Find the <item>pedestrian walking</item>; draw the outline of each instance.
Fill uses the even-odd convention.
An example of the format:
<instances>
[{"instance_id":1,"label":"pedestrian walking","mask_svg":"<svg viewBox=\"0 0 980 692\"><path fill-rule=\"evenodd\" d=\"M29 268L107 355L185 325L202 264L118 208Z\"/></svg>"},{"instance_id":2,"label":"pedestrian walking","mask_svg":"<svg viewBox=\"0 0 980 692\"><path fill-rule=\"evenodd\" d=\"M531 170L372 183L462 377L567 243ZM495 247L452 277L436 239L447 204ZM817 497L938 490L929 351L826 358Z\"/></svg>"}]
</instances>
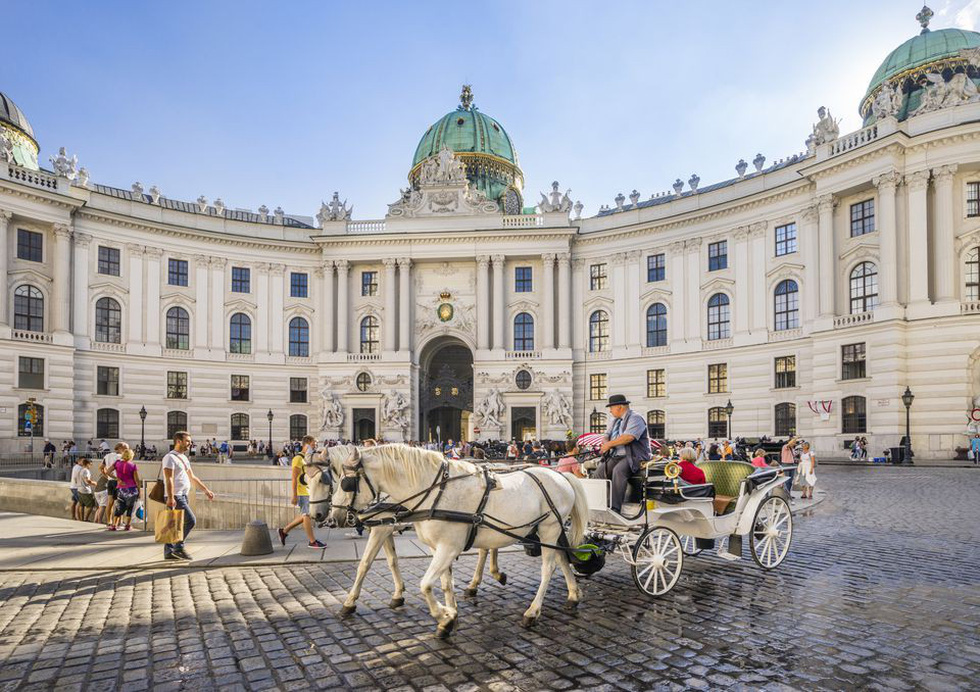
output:
<instances>
[{"instance_id":1,"label":"pedestrian walking","mask_svg":"<svg viewBox=\"0 0 980 692\"><path fill-rule=\"evenodd\" d=\"M187 453L192 443L191 435L185 431L179 431L174 434L173 449L161 460L165 486L166 504L169 509L182 509L184 514L183 538L180 542L164 545L164 560L188 560L192 559L185 549L185 541L196 523L196 518L190 508L188 498L192 484L201 489L209 500L213 500L215 495L193 472Z\"/></svg>"},{"instance_id":2,"label":"pedestrian walking","mask_svg":"<svg viewBox=\"0 0 980 692\"><path fill-rule=\"evenodd\" d=\"M291 530L302 524L308 540L308 548L320 549L327 546L315 538L310 514L309 491L306 481L305 470L306 461L315 452L316 440L313 436L306 435L302 440L303 446L300 453L293 457L291 467L291 482L292 498L291 502L301 514L285 526L278 529L278 534L282 545L284 546L288 535Z\"/></svg>"},{"instance_id":3,"label":"pedestrian walking","mask_svg":"<svg viewBox=\"0 0 980 692\"><path fill-rule=\"evenodd\" d=\"M972 438L971 443L971 448L973 461L974 465L980 465L980 432Z\"/></svg>"},{"instance_id":4,"label":"pedestrian walking","mask_svg":"<svg viewBox=\"0 0 980 692\"><path fill-rule=\"evenodd\" d=\"M125 531L131 530L132 516L140 496L140 487L141 481L137 466L133 461L133 451L128 449L121 454L121 458L115 462L115 472L118 482L116 507L109 530L114 532L118 527L119 520L124 514L126 517Z\"/></svg>"},{"instance_id":5,"label":"pedestrian walking","mask_svg":"<svg viewBox=\"0 0 980 692\"><path fill-rule=\"evenodd\" d=\"M788 475L788 479L784 485L787 493L792 501L792 495L791 491L797 470L797 461L795 457L795 447L798 439L794 436L789 439L782 447L780 453L780 464L783 468L783 471Z\"/></svg>"}]
</instances>

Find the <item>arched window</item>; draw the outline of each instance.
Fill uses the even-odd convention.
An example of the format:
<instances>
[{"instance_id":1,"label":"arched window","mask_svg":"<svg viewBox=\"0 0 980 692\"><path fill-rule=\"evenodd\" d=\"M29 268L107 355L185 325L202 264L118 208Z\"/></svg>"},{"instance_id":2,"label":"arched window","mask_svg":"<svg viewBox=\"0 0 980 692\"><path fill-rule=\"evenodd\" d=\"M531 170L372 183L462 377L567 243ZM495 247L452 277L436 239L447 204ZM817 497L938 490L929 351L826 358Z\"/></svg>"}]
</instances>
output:
<instances>
[{"instance_id":1,"label":"arched window","mask_svg":"<svg viewBox=\"0 0 980 692\"><path fill-rule=\"evenodd\" d=\"M14 313L14 329L41 332L43 327L44 300L43 295L39 289L30 285L21 285L15 290Z\"/></svg>"},{"instance_id":2,"label":"arched window","mask_svg":"<svg viewBox=\"0 0 980 692\"><path fill-rule=\"evenodd\" d=\"M96 420L97 424L96 431L96 437L104 439L117 439L120 437L119 432L119 412L114 409L103 408L97 410L97 415Z\"/></svg>"},{"instance_id":3,"label":"arched window","mask_svg":"<svg viewBox=\"0 0 980 692\"><path fill-rule=\"evenodd\" d=\"M728 419L724 407L711 407L708 412L708 438L728 438Z\"/></svg>"},{"instance_id":4,"label":"arched window","mask_svg":"<svg viewBox=\"0 0 980 692\"><path fill-rule=\"evenodd\" d=\"M774 294L774 307L775 323L774 327L776 331L799 328L799 291L796 281L788 279L782 281L776 286Z\"/></svg>"},{"instance_id":5,"label":"arched window","mask_svg":"<svg viewBox=\"0 0 980 692\"><path fill-rule=\"evenodd\" d=\"M18 406L17 427L18 425L18 436L23 437L30 437L32 434L31 429L28 429L26 423L26 415L31 404L25 403ZM36 416L32 424L34 438L44 438L44 405L34 403L34 407Z\"/></svg>"},{"instance_id":6,"label":"arched window","mask_svg":"<svg viewBox=\"0 0 980 692\"><path fill-rule=\"evenodd\" d=\"M186 412L180 411L171 411L167 413L167 439L172 441L177 432L187 430L187 416Z\"/></svg>"},{"instance_id":7,"label":"arched window","mask_svg":"<svg viewBox=\"0 0 980 692\"><path fill-rule=\"evenodd\" d=\"M862 396L845 397L842 401L842 433L847 434L851 434L866 433L867 422L866 405L866 399Z\"/></svg>"},{"instance_id":8,"label":"arched window","mask_svg":"<svg viewBox=\"0 0 980 692\"><path fill-rule=\"evenodd\" d=\"M657 439L661 439L666 438L665 425L665 412L661 410L650 410L647 415L648 434L650 438Z\"/></svg>"},{"instance_id":9,"label":"arched window","mask_svg":"<svg viewBox=\"0 0 980 692\"><path fill-rule=\"evenodd\" d=\"M667 345L667 308L661 303L655 303L647 309L646 316L646 343L647 347L658 347Z\"/></svg>"},{"instance_id":10,"label":"arched window","mask_svg":"<svg viewBox=\"0 0 980 692\"><path fill-rule=\"evenodd\" d=\"M597 310L591 314L589 321L589 352L600 352L607 351L609 347L609 323L608 314L603 310Z\"/></svg>"},{"instance_id":11,"label":"arched window","mask_svg":"<svg viewBox=\"0 0 980 692\"><path fill-rule=\"evenodd\" d=\"M248 315L241 313L235 313L230 320L230 353L237 354L249 354L252 352L251 345L251 320Z\"/></svg>"},{"instance_id":12,"label":"arched window","mask_svg":"<svg viewBox=\"0 0 980 692\"><path fill-rule=\"evenodd\" d=\"M358 391L364 392L368 391L372 383L372 379L370 374L366 372L362 372L357 375L355 382Z\"/></svg>"},{"instance_id":13,"label":"arched window","mask_svg":"<svg viewBox=\"0 0 980 692\"><path fill-rule=\"evenodd\" d=\"M532 316L524 311L514 317L514 343L513 347L514 351L532 351L534 348L534 320Z\"/></svg>"},{"instance_id":14,"label":"arched window","mask_svg":"<svg viewBox=\"0 0 980 692\"><path fill-rule=\"evenodd\" d=\"M725 339L730 337L730 302L728 296L723 293L718 293L711 296L708 302L708 339L712 340Z\"/></svg>"},{"instance_id":15,"label":"arched window","mask_svg":"<svg viewBox=\"0 0 980 692\"><path fill-rule=\"evenodd\" d=\"M187 312L183 307L170 307L166 314L166 348L185 350L189 349L189 316Z\"/></svg>"},{"instance_id":16,"label":"arched window","mask_svg":"<svg viewBox=\"0 0 980 692\"><path fill-rule=\"evenodd\" d=\"M590 415L590 433L605 433L607 425L606 413L600 412L595 412Z\"/></svg>"},{"instance_id":17,"label":"arched window","mask_svg":"<svg viewBox=\"0 0 980 692\"><path fill-rule=\"evenodd\" d=\"M877 269L875 264L871 262L862 262L853 269L850 275L850 314L857 314L872 311L877 306L878 302Z\"/></svg>"},{"instance_id":18,"label":"arched window","mask_svg":"<svg viewBox=\"0 0 980 692\"><path fill-rule=\"evenodd\" d=\"M796 436L796 406L792 403L780 403L775 406L775 420L774 433L777 437L786 436Z\"/></svg>"},{"instance_id":19,"label":"arched window","mask_svg":"<svg viewBox=\"0 0 980 692\"><path fill-rule=\"evenodd\" d=\"M293 317L289 323L289 356L309 357L309 325L307 320L301 317Z\"/></svg>"},{"instance_id":20,"label":"arched window","mask_svg":"<svg viewBox=\"0 0 980 692\"><path fill-rule=\"evenodd\" d=\"M369 315L362 319L360 326L360 353L373 354L380 351L379 337L380 329L378 320L375 316Z\"/></svg>"},{"instance_id":21,"label":"arched window","mask_svg":"<svg viewBox=\"0 0 980 692\"><path fill-rule=\"evenodd\" d=\"M307 416L302 414L292 414L289 420L290 440L299 441L307 435L308 425L307 420Z\"/></svg>"},{"instance_id":22,"label":"arched window","mask_svg":"<svg viewBox=\"0 0 980 692\"><path fill-rule=\"evenodd\" d=\"M118 302L111 298L105 297L96 301L95 326L95 342L121 344L121 310Z\"/></svg>"},{"instance_id":23,"label":"arched window","mask_svg":"<svg viewBox=\"0 0 980 692\"><path fill-rule=\"evenodd\" d=\"M249 416L244 413L236 413L231 415L231 440L250 440Z\"/></svg>"},{"instance_id":24,"label":"arched window","mask_svg":"<svg viewBox=\"0 0 980 692\"><path fill-rule=\"evenodd\" d=\"M975 247L968 253L965 268L965 299L973 301L980 300L980 247Z\"/></svg>"}]
</instances>

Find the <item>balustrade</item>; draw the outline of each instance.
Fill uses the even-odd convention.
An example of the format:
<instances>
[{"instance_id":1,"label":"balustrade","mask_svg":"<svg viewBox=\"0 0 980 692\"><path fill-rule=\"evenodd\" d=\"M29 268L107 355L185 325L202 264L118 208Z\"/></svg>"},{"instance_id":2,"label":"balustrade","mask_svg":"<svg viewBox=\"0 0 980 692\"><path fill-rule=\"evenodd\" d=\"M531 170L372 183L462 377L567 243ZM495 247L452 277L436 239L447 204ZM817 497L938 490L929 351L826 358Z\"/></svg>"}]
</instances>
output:
<instances>
[{"instance_id":1,"label":"balustrade","mask_svg":"<svg viewBox=\"0 0 980 692\"><path fill-rule=\"evenodd\" d=\"M835 317L834 322L834 328L844 328L861 324L873 322L873 312L862 312L864 313L859 313L840 316Z\"/></svg>"}]
</instances>

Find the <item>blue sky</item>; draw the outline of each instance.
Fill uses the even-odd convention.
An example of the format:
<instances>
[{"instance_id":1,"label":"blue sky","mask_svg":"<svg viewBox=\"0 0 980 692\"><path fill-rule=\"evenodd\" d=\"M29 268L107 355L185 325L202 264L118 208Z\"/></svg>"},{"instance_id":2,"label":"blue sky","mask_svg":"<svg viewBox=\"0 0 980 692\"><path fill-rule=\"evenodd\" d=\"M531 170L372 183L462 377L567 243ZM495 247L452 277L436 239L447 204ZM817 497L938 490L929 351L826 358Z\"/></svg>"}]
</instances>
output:
<instances>
[{"instance_id":1,"label":"blue sky","mask_svg":"<svg viewBox=\"0 0 980 692\"><path fill-rule=\"evenodd\" d=\"M1 89L27 113L41 145L44 163L62 145L77 154L95 181L128 189L134 181L158 185L167 198L221 197L228 207L282 206L289 213L312 215L335 189L354 205L356 218L381 218L403 185L417 142L430 124L457 105L461 83L472 83L476 105L502 123L516 144L526 178L525 199L533 205L554 179L586 205L586 216L636 187L645 198L696 172L704 185L733 176L735 162L761 152L771 161L802 151L819 105L828 105L846 133L861 126L856 108L874 71L890 50L918 32L919 1L638 3L552 2L397 2L385 3L265 2L68 3L20 0L6 5ZM931 27L979 28L980 0L938 1Z\"/></svg>"}]
</instances>

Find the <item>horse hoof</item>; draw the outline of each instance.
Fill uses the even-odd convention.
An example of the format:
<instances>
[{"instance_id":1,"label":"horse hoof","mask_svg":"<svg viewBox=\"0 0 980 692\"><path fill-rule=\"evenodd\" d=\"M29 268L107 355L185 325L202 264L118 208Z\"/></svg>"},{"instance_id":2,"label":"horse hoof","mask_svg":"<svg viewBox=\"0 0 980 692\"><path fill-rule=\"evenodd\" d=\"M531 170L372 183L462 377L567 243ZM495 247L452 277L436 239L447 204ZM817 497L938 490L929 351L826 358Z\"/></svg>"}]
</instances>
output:
<instances>
[{"instance_id":1,"label":"horse hoof","mask_svg":"<svg viewBox=\"0 0 980 692\"><path fill-rule=\"evenodd\" d=\"M346 605L341 608L340 614L343 616L347 616L353 614L356 610L356 605Z\"/></svg>"},{"instance_id":2,"label":"horse hoof","mask_svg":"<svg viewBox=\"0 0 980 692\"><path fill-rule=\"evenodd\" d=\"M568 610L574 610L578 608L579 602L578 600L567 600L565 603L565 608Z\"/></svg>"},{"instance_id":3,"label":"horse hoof","mask_svg":"<svg viewBox=\"0 0 980 692\"><path fill-rule=\"evenodd\" d=\"M456 618L454 618L448 622L444 624L440 624L437 629L438 636L443 639L445 639L449 637L455 626L456 622Z\"/></svg>"},{"instance_id":4,"label":"horse hoof","mask_svg":"<svg viewBox=\"0 0 980 692\"><path fill-rule=\"evenodd\" d=\"M398 598L392 598L389 604L389 608L397 608L405 604L405 600L403 596Z\"/></svg>"},{"instance_id":5,"label":"horse hoof","mask_svg":"<svg viewBox=\"0 0 980 692\"><path fill-rule=\"evenodd\" d=\"M471 597L475 597L477 594L477 588L473 587L471 588L467 588L464 592L465 596Z\"/></svg>"},{"instance_id":6,"label":"horse hoof","mask_svg":"<svg viewBox=\"0 0 980 692\"><path fill-rule=\"evenodd\" d=\"M496 578L499 583L504 587L507 583L507 574L505 573L500 573L499 577Z\"/></svg>"},{"instance_id":7,"label":"horse hoof","mask_svg":"<svg viewBox=\"0 0 980 692\"><path fill-rule=\"evenodd\" d=\"M534 626L537 620L537 617L524 616L522 624L523 628L530 628Z\"/></svg>"}]
</instances>

